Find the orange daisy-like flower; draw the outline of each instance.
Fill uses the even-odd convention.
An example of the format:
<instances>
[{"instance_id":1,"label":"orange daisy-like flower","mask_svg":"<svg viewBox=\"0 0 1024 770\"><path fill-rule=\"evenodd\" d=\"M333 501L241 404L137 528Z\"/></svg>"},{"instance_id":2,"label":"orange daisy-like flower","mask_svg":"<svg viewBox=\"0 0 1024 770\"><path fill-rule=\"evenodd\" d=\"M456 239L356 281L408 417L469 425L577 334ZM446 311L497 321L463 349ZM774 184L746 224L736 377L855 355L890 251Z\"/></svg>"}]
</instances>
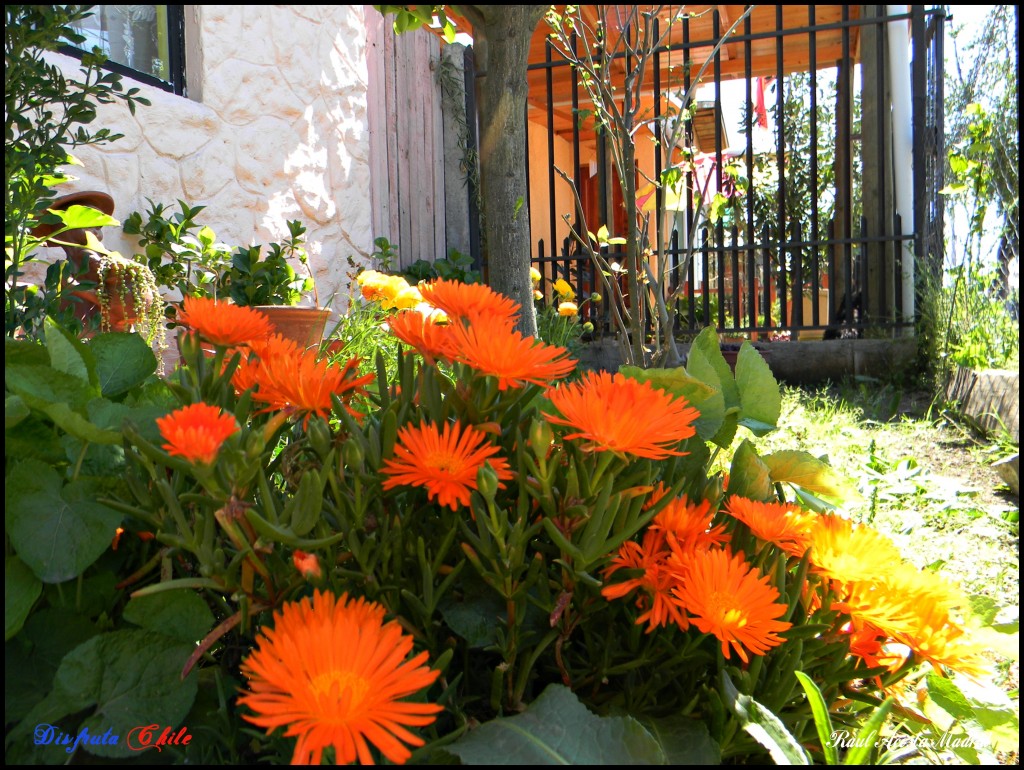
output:
<instances>
[{"instance_id":1,"label":"orange daisy-like flower","mask_svg":"<svg viewBox=\"0 0 1024 770\"><path fill-rule=\"evenodd\" d=\"M351 359L343 366L333 365L328 359L317 359L317 349L302 350L285 345L273 346L262 348L263 355L252 377L257 387L252 396L254 401L267 404L269 410L289 408L306 414L306 420L314 414L327 418L332 408L332 395L337 395L347 404L352 397L362 392L365 385L374 379L373 373L357 376L358 357Z\"/></svg>"},{"instance_id":2,"label":"orange daisy-like flower","mask_svg":"<svg viewBox=\"0 0 1024 770\"><path fill-rule=\"evenodd\" d=\"M166 442L163 447L170 455L180 456L193 463L213 464L222 445L229 437L240 430L234 416L224 412L221 408L200 402L176 410L165 416L156 420L157 427Z\"/></svg>"},{"instance_id":3,"label":"orange daisy-like flower","mask_svg":"<svg viewBox=\"0 0 1024 770\"><path fill-rule=\"evenodd\" d=\"M567 439L583 439L590 443L585 447L588 451L609 451L657 460L686 453L674 448L682 441L695 435L693 423L700 414L683 399L674 397L644 382L628 378L621 374L587 372L580 381L554 389L549 394L550 402L561 414L544 414L551 422L576 428L576 432L566 435Z\"/></svg>"},{"instance_id":4,"label":"orange daisy-like flower","mask_svg":"<svg viewBox=\"0 0 1024 770\"><path fill-rule=\"evenodd\" d=\"M636 620L637 625L648 623L647 633L667 625L669 621L675 622L682 630L686 630L689 625L686 615L672 594L673 587L677 585L677 576L667 563L668 553L665 532L648 528L641 544L631 541L625 542L604 573L607 578L622 569L641 571L640 576L604 586L601 592L606 599L616 599L624 597L636 589L641 589L636 601L636 606L644 611Z\"/></svg>"},{"instance_id":5,"label":"orange daisy-like flower","mask_svg":"<svg viewBox=\"0 0 1024 770\"><path fill-rule=\"evenodd\" d=\"M709 500L702 500L697 503L690 503L685 495L673 499L657 514L651 524L651 529L664 531L671 542L673 550L688 551L703 550L724 544L729 541L729 536L725 531L724 525L711 526L714 514L711 510Z\"/></svg>"},{"instance_id":6,"label":"orange daisy-like flower","mask_svg":"<svg viewBox=\"0 0 1024 770\"><path fill-rule=\"evenodd\" d=\"M455 351L452 333L453 327L445 323L439 323L433 316L414 310L397 313L388 320L388 327L391 333L401 341L417 350L423 356L430 361L442 360L449 361L454 357Z\"/></svg>"},{"instance_id":7,"label":"orange daisy-like flower","mask_svg":"<svg viewBox=\"0 0 1024 770\"><path fill-rule=\"evenodd\" d=\"M293 565L297 571L307 579L319 579L322 575L322 570L317 555L308 553L301 550L294 550L292 557Z\"/></svg>"},{"instance_id":8,"label":"orange daisy-like flower","mask_svg":"<svg viewBox=\"0 0 1024 770\"><path fill-rule=\"evenodd\" d=\"M241 360L232 377L232 383L237 393L256 387L262 361L284 356L298 356L301 352L297 343L279 334L275 334L263 340L253 342L249 349L243 351Z\"/></svg>"},{"instance_id":9,"label":"orange daisy-like flower","mask_svg":"<svg viewBox=\"0 0 1024 770\"><path fill-rule=\"evenodd\" d=\"M810 531L817 518L816 514L804 511L794 504L777 502L761 502L733 496L725 509L734 517L745 524L757 538L763 541L773 543L791 556L802 557L810 545Z\"/></svg>"},{"instance_id":10,"label":"orange daisy-like flower","mask_svg":"<svg viewBox=\"0 0 1024 770\"><path fill-rule=\"evenodd\" d=\"M488 286L481 284L470 284L440 279L429 283L420 284L420 292L425 302L444 311L450 318L472 321L484 316L497 316L513 323L520 312L520 304L496 292Z\"/></svg>"},{"instance_id":11,"label":"orange daisy-like flower","mask_svg":"<svg viewBox=\"0 0 1024 770\"><path fill-rule=\"evenodd\" d=\"M486 433L474 427L448 423L440 430L433 423L425 423L419 426L406 426L399 431L395 448L395 457L386 461L380 471L388 477L382 482L384 490L406 485L426 488L429 498L454 510L460 505L468 507L472 490L477 490L477 472L486 462L498 476L500 489L505 486L499 482L513 478L507 459L493 456L500 450L489 443Z\"/></svg>"},{"instance_id":12,"label":"orange daisy-like flower","mask_svg":"<svg viewBox=\"0 0 1024 770\"><path fill-rule=\"evenodd\" d=\"M425 742L405 728L433 724L441 705L400 701L432 684L440 673L426 666L427 652L406 659L413 647L413 637L405 635L397 622L384 622L385 609L378 604L317 591L313 597L287 603L274 616L274 628L261 631L256 648L242 664L242 671L249 679L249 690L238 699L255 713L244 718L270 732L283 726L287 737L298 737L291 764L320 764L324 748L333 747L335 763L374 763L370 743L392 762L405 763L412 755L406 745L422 746Z\"/></svg>"},{"instance_id":13,"label":"orange daisy-like flower","mask_svg":"<svg viewBox=\"0 0 1024 770\"><path fill-rule=\"evenodd\" d=\"M457 351L456 358L477 371L497 378L499 390L505 390L511 387L524 387L528 382L544 386L574 370L576 361L568 357L568 351L564 348L543 343L513 330L509 320L496 316L480 316L468 326L454 324L452 328L453 349Z\"/></svg>"},{"instance_id":14,"label":"orange daisy-like flower","mask_svg":"<svg viewBox=\"0 0 1024 770\"><path fill-rule=\"evenodd\" d=\"M177 322L199 333L202 338L213 344L231 347L245 345L268 338L273 331L271 323L265 314L251 308L234 305L228 301L197 297L185 297L182 308L177 315Z\"/></svg>"},{"instance_id":15,"label":"orange daisy-like flower","mask_svg":"<svg viewBox=\"0 0 1024 770\"><path fill-rule=\"evenodd\" d=\"M716 549L691 554L685 577L673 591L690 616L691 622L703 632L713 634L721 641L723 655L728 659L730 655L730 644L744 662L748 662L747 651L762 656L771 648L786 641L777 634L791 628L791 623L776 620L788 610L787 605L775 602L779 596L778 590L770 584L767 576L759 577L757 572L746 563L741 554L732 556L727 549Z\"/></svg>"}]
</instances>

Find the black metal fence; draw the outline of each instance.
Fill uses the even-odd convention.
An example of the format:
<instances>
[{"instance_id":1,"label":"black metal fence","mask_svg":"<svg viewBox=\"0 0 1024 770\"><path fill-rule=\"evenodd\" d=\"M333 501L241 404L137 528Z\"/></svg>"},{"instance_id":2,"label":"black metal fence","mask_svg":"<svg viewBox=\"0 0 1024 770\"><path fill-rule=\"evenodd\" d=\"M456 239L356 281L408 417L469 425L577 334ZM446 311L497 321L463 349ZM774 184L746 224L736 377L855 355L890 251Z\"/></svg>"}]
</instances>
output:
<instances>
[{"instance_id":1,"label":"black metal fence","mask_svg":"<svg viewBox=\"0 0 1024 770\"><path fill-rule=\"evenodd\" d=\"M913 259L917 275L941 270L942 256L943 87L942 48L944 12L913 5L905 15L886 15L886 6L862 6L859 18L850 18L850 6L842 6L842 20L819 24L812 4L804 26L784 28L782 6L777 6L776 30L754 32L750 19L728 39L746 52L745 67L734 76L746 85L742 153L727 153L723 143L722 63L720 50L709 69L714 89L715 147L708 154L716 190L732 183L737 189L717 222L707 220L707 207L687 193L685 207L678 202L666 250L653 258L667 261L669 281L662 289L673 305L678 333L686 334L712 324L722 332L770 336L789 333L802 338L893 334L914 324L913 308L904 287L910 273L904 260ZM555 93L552 86L554 68L570 66L549 51L546 61L531 68L546 70L547 165L533 164L530 206L549 211L549 227L535 235L533 261L548 281L565 277L582 297L602 288L603 278L578 245L566 238L552 251L557 210L554 134ZM911 81L913 210L898 212L897 186L905 183L911 164L893 154L893 112L888 25L898 22L905 34L908 18L912 44ZM775 102L765 107L772 147L755 148L755 84L751 61L751 44L769 39L776 43ZM598 223L582 222L577 211L571 212L577 233L614 221L616 200L604 136L594 138ZM659 57L715 47L724 28L716 10L711 39L691 40L688 19L682 19L682 42L654 53L654 110L662 104ZM795 36L804 36L809 56L803 72L783 69L784 49ZM589 138L576 123L570 136L576 188L582 188L583 142ZM843 47L840 58L818 59L818 36L839 30ZM607 302L587 307L590 320L606 331L611 328ZM575 70L570 81L573 114L587 107ZM656 222L666 203L663 189L656 192ZM654 120L655 141L663 140L661 121ZM607 260L625 262L623 254L607 253ZM660 153L656 153L655 179L662 171ZM687 191L699 185L690 169ZM858 58L850 41L858 39ZM687 68L683 85L690 87Z\"/></svg>"}]
</instances>

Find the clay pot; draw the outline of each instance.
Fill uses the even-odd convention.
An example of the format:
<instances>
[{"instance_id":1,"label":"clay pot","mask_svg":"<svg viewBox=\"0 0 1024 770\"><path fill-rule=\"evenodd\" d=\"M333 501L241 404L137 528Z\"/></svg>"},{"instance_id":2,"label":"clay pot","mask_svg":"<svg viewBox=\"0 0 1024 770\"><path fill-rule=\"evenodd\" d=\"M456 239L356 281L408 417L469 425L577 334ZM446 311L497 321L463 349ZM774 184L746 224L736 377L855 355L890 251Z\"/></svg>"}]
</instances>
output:
<instances>
[{"instance_id":1,"label":"clay pot","mask_svg":"<svg viewBox=\"0 0 1024 770\"><path fill-rule=\"evenodd\" d=\"M253 308L268 316L276 332L286 338L294 341L303 348L318 346L322 340L330 311L325 308L320 308L285 306L259 305Z\"/></svg>"}]
</instances>

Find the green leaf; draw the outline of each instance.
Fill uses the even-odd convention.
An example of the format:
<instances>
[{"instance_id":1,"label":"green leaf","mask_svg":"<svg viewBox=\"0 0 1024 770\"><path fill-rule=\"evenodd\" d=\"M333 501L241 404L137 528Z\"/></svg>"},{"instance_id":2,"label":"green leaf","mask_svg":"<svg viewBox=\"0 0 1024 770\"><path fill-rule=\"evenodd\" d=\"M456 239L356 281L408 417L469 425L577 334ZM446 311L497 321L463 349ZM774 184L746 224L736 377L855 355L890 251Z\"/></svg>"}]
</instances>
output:
<instances>
[{"instance_id":1,"label":"green leaf","mask_svg":"<svg viewBox=\"0 0 1024 770\"><path fill-rule=\"evenodd\" d=\"M64 485L59 473L39 461L27 460L14 467L7 478L6 495L6 529L20 557L42 581L49 583L63 582L78 576L108 548L121 519L121 514L95 501L96 493L95 485L83 479Z\"/></svg>"},{"instance_id":2,"label":"green leaf","mask_svg":"<svg viewBox=\"0 0 1024 770\"><path fill-rule=\"evenodd\" d=\"M749 696L739 693L724 668L721 672L722 694L726 703L738 718L745 731L767 750L776 764L813 764L806 752L788 731L776 715Z\"/></svg>"},{"instance_id":3,"label":"green leaf","mask_svg":"<svg viewBox=\"0 0 1024 770\"><path fill-rule=\"evenodd\" d=\"M677 715L658 719L641 718L640 722L662 747L668 765L721 765L721 753L719 745L711 738L705 723Z\"/></svg>"},{"instance_id":4,"label":"green leaf","mask_svg":"<svg viewBox=\"0 0 1024 770\"><path fill-rule=\"evenodd\" d=\"M794 671L805 692L810 706L824 757L827 765L838 765L838 753L833 737L833 729L827 706L820 690L811 678L802 671Z\"/></svg>"},{"instance_id":5,"label":"green leaf","mask_svg":"<svg viewBox=\"0 0 1024 770\"><path fill-rule=\"evenodd\" d=\"M743 440L734 454L730 469L730 473L727 491L729 495L734 495L756 501L766 501L772 494L770 473L768 467L757 454L753 446L748 440Z\"/></svg>"},{"instance_id":6,"label":"green leaf","mask_svg":"<svg viewBox=\"0 0 1024 770\"><path fill-rule=\"evenodd\" d=\"M506 610L505 604L496 594L477 591L475 595L464 596L459 599L452 598L451 593L444 596L439 604L438 609L445 622L453 632L466 641L469 649L481 649L496 643L497 639L498 620Z\"/></svg>"},{"instance_id":7,"label":"green leaf","mask_svg":"<svg viewBox=\"0 0 1024 770\"><path fill-rule=\"evenodd\" d=\"M78 378L96 387L97 383L91 358L81 342L48 318L45 322L45 339L52 367L58 371Z\"/></svg>"},{"instance_id":8,"label":"green leaf","mask_svg":"<svg viewBox=\"0 0 1024 770\"><path fill-rule=\"evenodd\" d=\"M29 408L19 396L15 395L8 395L5 399L5 430L13 428L27 418L31 412Z\"/></svg>"},{"instance_id":9,"label":"green leaf","mask_svg":"<svg viewBox=\"0 0 1024 770\"><path fill-rule=\"evenodd\" d=\"M862 726L856 737L852 740L852 745L842 762L846 765L862 765L870 763L872 751L876 744L882 727L895 702L893 698L888 698L874 710L869 718Z\"/></svg>"},{"instance_id":10,"label":"green leaf","mask_svg":"<svg viewBox=\"0 0 1024 770\"><path fill-rule=\"evenodd\" d=\"M5 561L5 641L9 640L21 630L25 621L42 590L42 583L25 563L15 555L7 557Z\"/></svg>"},{"instance_id":11,"label":"green leaf","mask_svg":"<svg viewBox=\"0 0 1024 770\"><path fill-rule=\"evenodd\" d=\"M861 495L829 465L807 452L796 450L782 450L763 457L763 461L768 468L772 483L784 482L793 484L816 495L835 501L846 501L860 499Z\"/></svg>"},{"instance_id":12,"label":"green leaf","mask_svg":"<svg viewBox=\"0 0 1024 770\"><path fill-rule=\"evenodd\" d=\"M737 357L735 381L738 389L741 408L739 423L752 431L755 436L762 436L776 429L781 412L781 395L778 384L765 360L749 342L743 342Z\"/></svg>"},{"instance_id":13,"label":"green leaf","mask_svg":"<svg viewBox=\"0 0 1024 770\"><path fill-rule=\"evenodd\" d=\"M202 639L215 624L215 619L207 604L198 593L188 590L171 590L134 598L126 605L123 615L125 620L146 629L163 633L186 642L195 643Z\"/></svg>"},{"instance_id":14,"label":"green leaf","mask_svg":"<svg viewBox=\"0 0 1024 770\"><path fill-rule=\"evenodd\" d=\"M141 335L133 333L110 333L97 336L88 345L95 358L98 381L103 395L108 398L119 395L141 384L156 371L157 364L156 357Z\"/></svg>"},{"instance_id":15,"label":"green leaf","mask_svg":"<svg viewBox=\"0 0 1024 770\"><path fill-rule=\"evenodd\" d=\"M84 229L108 227L120 227L120 222L115 218L89 206L77 205L73 205L61 210L47 210L63 221L63 227L67 229Z\"/></svg>"},{"instance_id":16,"label":"green leaf","mask_svg":"<svg viewBox=\"0 0 1024 770\"><path fill-rule=\"evenodd\" d=\"M524 712L516 716L492 720L469 732L446 749L458 756L463 764L560 765L585 764L627 765L640 764L666 764L666 757L658 743L639 722L631 717L599 717L591 713L567 687L551 684Z\"/></svg>"},{"instance_id":17,"label":"green leaf","mask_svg":"<svg viewBox=\"0 0 1024 770\"><path fill-rule=\"evenodd\" d=\"M725 403L720 390L688 374L683 368L661 369L644 369L634 366L623 366L618 370L628 377L643 382L648 382L654 387L665 391L674 396L683 398L701 413L694 424L698 434L704 441L711 440L721 428L725 419Z\"/></svg>"},{"instance_id":18,"label":"green leaf","mask_svg":"<svg viewBox=\"0 0 1024 770\"><path fill-rule=\"evenodd\" d=\"M687 360L687 371L692 375L712 386L721 389L724 397L726 409L741 406L739 390L731 368L722 355L718 336L713 328L707 327L700 332L691 345ZM708 374L708 368L714 372L715 379Z\"/></svg>"},{"instance_id":19,"label":"green leaf","mask_svg":"<svg viewBox=\"0 0 1024 770\"><path fill-rule=\"evenodd\" d=\"M130 730L142 725L180 726L195 699L198 678L194 672L182 681L181 672L194 647L165 635L143 630L120 630L93 637L64 656L55 676L53 689L46 699L31 711L11 735L12 743L28 742L27 736L17 737L41 722L53 723L69 715L89 710L90 714L74 732L88 729L90 734L102 736L109 731L121 739L115 745L82 745L91 754L106 757L139 756L124 743Z\"/></svg>"},{"instance_id":20,"label":"green leaf","mask_svg":"<svg viewBox=\"0 0 1024 770\"><path fill-rule=\"evenodd\" d=\"M57 370L48 365L17 364L5 367L5 382L9 390L21 396L28 406L41 410L52 404L66 404L77 410L82 410L87 402L93 398L100 396L99 388L90 386L87 380Z\"/></svg>"}]
</instances>

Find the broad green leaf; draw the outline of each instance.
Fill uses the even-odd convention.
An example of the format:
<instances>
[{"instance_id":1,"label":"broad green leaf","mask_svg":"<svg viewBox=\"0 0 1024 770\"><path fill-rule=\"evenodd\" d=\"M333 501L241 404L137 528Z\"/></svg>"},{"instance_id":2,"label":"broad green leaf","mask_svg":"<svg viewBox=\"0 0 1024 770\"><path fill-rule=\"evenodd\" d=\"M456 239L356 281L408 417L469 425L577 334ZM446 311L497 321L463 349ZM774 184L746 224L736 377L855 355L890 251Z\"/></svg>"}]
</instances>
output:
<instances>
[{"instance_id":1,"label":"broad green leaf","mask_svg":"<svg viewBox=\"0 0 1024 770\"><path fill-rule=\"evenodd\" d=\"M104 396L109 398L124 393L143 382L156 371L157 365L156 357L141 335L132 333L111 333L98 336L89 342L88 346L95 358L99 385Z\"/></svg>"},{"instance_id":2,"label":"broad green leaf","mask_svg":"<svg viewBox=\"0 0 1024 770\"><path fill-rule=\"evenodd\" d=\"M98 426L65 403L45 405L42 410L55 424L70 434L84 441L99 444L120 444L122 436L119 431L108 430Z\"/></svg>"},{"instance_id":3,"label":"broad green leaf","mask_svg":"<svg viewBox=\"0 0 1024 770\"><path fill-rule=\"evenodd\" d=\"M725 418L725 403L720 390L690 375L681 367L669 369L644 369L633 366L623 366L618 370L628 377L651 384L655 388L663 390L675 396L683 398L699 411L700 415L694 424L698 434L704 441L711 440L721 428Z\"/></svg>"},{"instance_id":4,"label":"broad green leaf","mask_svg":"<svg viewBox=\"0 0 1024 770\"><path fill-rule=\"evenodd\" d=\"M21 460L35 459L50 465L60 464L66 460L64 451L60 438L54 430L52 424L41 416L34 415L20 422L16 427L5 432L5 456L12 458L17 458Z\"/></svg>"},{"instance_id":5,"label":"broad green leaf","mask_svg":"<svg viewBox=\"0 0 1024 770\"><path fill-rule=\"evenodd\" d=\"M57 370L49 366L17 364L5 367L5 380L8 390L21 396L28 406L41 410L52 404L65 404L77 410L84 410L85 403L101 394L98 387L94 388L86 380Z\"/></svg>"},{"instance_id":6,"label":"broad green leaf","mask_svg":"<svg viewBox=\"0 0 1024 770\"><path fill-rule=\"evenodd\" d=\"M47 318L45 322L45 340L50 359L51 366L58 371L78 378L96 387L95 369L91 366L92 362L91 357L82 343L58 325Z\"/></svg>"},{"instance_id":7,"label":"broad green leaf","mask_svg":"<svg viewBox=\"0 0 1024 770\"><path fill-rule=\"evenodd\" d=\"M803 672L795 671L794 673L805 691L812 713L823 754L827 765L838 765L838 753L833 736L833 729L826 702L820 690L811 678Z\"/></svg>"},{"instance_id":8,"label":"broad green leaf","mask_svg":"<svg viewBox=\"0 0 1024 770\"><path fill-rule=\"evenodd\" d=\"M692 375L713 386L720 387L724 396L726 409L741 405L739 392L733 372L723 357L718 336L714 329L706 326L698 335L692 343L687 360L687 371ZM705 364L711 367L717 376L718 383L711 381L705 374ZM693 365L698 365L698 371L694 371Z\"/></svg>"},{"instance_id":9,"label":"broad green leaf","mask_svg":"<svg viewBox=\"0 0 1024 770\"><path fill-rule=\"evenodd\" d=\"M681 716L673 716L657 719L640 719L641 723L661 746L669 765L721 765L721 753L719 745L711 738L705 723Z\"/></svg>"},{"instance_id":10,"label":"broad green leaf","mask_svg":"<svg viewBox=\"0 0 1024 770\"><path fill-rule=\"evenodd\" d=\"M781 395L778 384L765 360L749 342L743 342L737 357L735 380L739 393L741 408L739 423L752 431L755 436L763 436L776 428L781 412Z\"/></svg>"},{"instance_id":11,"label":"broad green leaf","mask_svg":"<svg viewBox=\"0 0 1024 770\"><path fill-rule=\"evenodd\" d=\"M13 428L29 416L31 412L29 408L19 396L15 395L9 395L5 397L5 430Z\"/></svg>"},{"instance_id":12,"label":"broad green leaf","mask_svg":"<svg viewBox=\"0 0 1024 770\"><path fill-rule=\"evenodd\" d=\"M768 466L762 461L749 441L745 440L740 443L734 455L731 465L727 491L729 495L734 495L752 500L761 501L767 500L772 495L771 480Z\"/></svg>"},{"instance_id":13,"label":"broad green leaf","mask_svg":"<svg viewBox=\"0 0 1024 770\"><path fill-rule=\"evenodd\" d=\"M50 360L46 349L41 343L25 340L18 340L5 337L5 369L15 365L48 365Z\"/></svg>"},{"instance_id":14,"label":"broad green leaf","mask_svg":"<svg viewBox=\"0 0 1024 770\"><path fill-rule=\"evenodd\" d=\"M66 209L58 210L50 209L49 212L62 220L64 228L70 230L109 227L120 227L120 222L115 218L89 206L77 205L70 205Z\"/></svg>"},{"instance_id":15,"label":"broad green leaf","mask_svg":"<svg viewBox=\"0 0 1024 770\"><path fill-rule=\"evenodd\" d=\"M6 530L20 557L42 581L50 583L61 582L77 577L109 547L116 529L122 518L121 514L95 501L96 486L83 479L64 485L61 476L50 467L37 461L27 460L15 466L7 478L6 499Z\"/></svg>"},{"instance_id":16,"label":"broad green leaf","mask_svg":"<svg viewBox=\"0 0 1024 770\"><path fill-rule=\"evenodd\" d=\"M215 619L207 604L197 592L182 589L161 592L134 598L126 605L123 615L125 620L147 629L163 633L186 642L197 643L214 627Z\"/></svg>"},{"instance_id":17,"label":"broad green leaf","mask_svg":"<svg viewBox=\"0 0 1024 770\"><path fill-rule=\"evenodd\" d=\"M770 756L776 764L813 764L806 752L788 731L776 715L749 696L739 692L724 669L721 673L723 699L738 718L744 730L769 752Z\"/></svg>"},{"instance_id":18,"label":"broad green leaf","mask_svg":"<svg viewBox=\"0 0 1024 770\"><path fill-rule=\"evenodd\" d=\"M761 459L768 467L772 483L784 482L796 485L812 493L834 501L847 501L861 499L859 492L834 470L831 466L807 452L796 450L782 450L765 456Z\"/></svg>"},{"instance_id":19,"label":"broad green leaf","mask_svg":"<svg viewBox=\"0 0 1024 770\"><path fill-rule=\"evenodd\" d=\"M30 569L14 554L5 559L5 641L9 640L21 630L25 621L42 590L42 583Z\"/></svg>"},{"instance_id":20,"label":"broad green leaf","mask_svg":"<svg viewBox=\"0 0 1024 770\"><path fill-rule=\"evenodd\" d=\"M195 698L198 680L194 672L181 681L181 672L194 647L165 635L145 630L120 630L93 637L77 647L64 657L55 675L53 689L44 701L34 708L11 735L12 743L31 742L20 734L43 722L54 723L67 716L88 710L90 714L73 732L87 729L91 735L102 735L109 731L121 738L116 745L88 745L83 747L94 755L106 757L137 757L139 753L129 749L125 742L128 733L137 726L155 724L177 727L182 724Z\"/></svg>"},{"instance_id":21,"label":"broad green leaf","mask_svg":"<svg viewBox=\"0 0 1024 770\"><path fill-rule=\"evenodd\" d=\"M447 750L459 757L463 764L560 765L583 764L629 765L640 764L667 764L666 757L658 743L639 722L630 717L599 717L591 713L567 687L551 684L524 712L516 716L496 719L483 724L448 746Z\"/></svg>"},{"instance_id":22,"label":"broad green leaf","mask_svg":"<svg viewBox=\"0 0 1024 770\"><path fill-rule=\"evenodd\" d=\"M960 690L970 704L976 720L984 731L993 751L1012 752L1019 751L1019 719L1015 702L1000 688L990 682L986 683L973 682L965 677L956 676L953 682Z\"/></svg>"}]
</instances>

